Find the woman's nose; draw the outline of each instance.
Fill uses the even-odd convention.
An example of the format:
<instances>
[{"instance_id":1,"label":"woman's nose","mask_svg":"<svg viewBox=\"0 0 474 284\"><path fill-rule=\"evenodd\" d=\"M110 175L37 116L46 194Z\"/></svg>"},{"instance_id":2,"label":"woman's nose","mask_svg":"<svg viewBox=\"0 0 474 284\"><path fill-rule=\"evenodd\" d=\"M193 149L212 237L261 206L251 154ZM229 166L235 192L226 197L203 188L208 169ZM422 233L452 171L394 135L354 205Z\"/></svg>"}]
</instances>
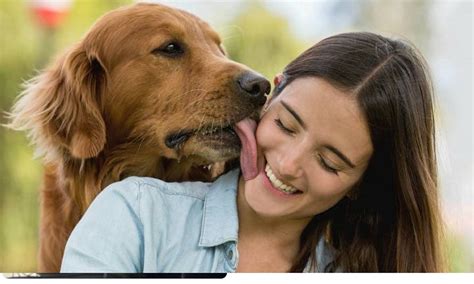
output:
<instances>
[{"instance_id":1,"label":"woman's nose","mask_svg":"<svg viewBox=\"0 0 474 284\"><path fill-rule=\"evenodd\" d=\"M278 163L278 171L280 175L284 178L289 179L299 178L302 174L302 168L303 158L301 154L296 151L288 150L284 154L280 156Z\"/></svg>"}]
</instances>

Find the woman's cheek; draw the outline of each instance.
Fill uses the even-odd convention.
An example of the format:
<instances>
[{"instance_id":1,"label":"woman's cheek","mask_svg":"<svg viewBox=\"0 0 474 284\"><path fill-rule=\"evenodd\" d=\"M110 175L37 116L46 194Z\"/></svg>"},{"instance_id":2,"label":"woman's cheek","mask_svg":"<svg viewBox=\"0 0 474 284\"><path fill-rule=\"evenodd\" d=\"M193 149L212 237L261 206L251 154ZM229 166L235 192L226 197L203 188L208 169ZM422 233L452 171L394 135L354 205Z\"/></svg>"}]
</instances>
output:
<instances>
[{"instance_id":1,"label":"woman's cheek","mask_svg":"<svg viewBox=\"0 0 474 284\"><path fill-rule=\"evenodd\" d=\"M314 174L311 179L310 186L312 194L325 199L331 199L335 197L343 196L347 190L342 181L336 176L331 173L324 172L324 169L316 169Z\"/></svg>"},{"instance_id":2,"label":"woman's cheek","mask_svg":"<svg viewBox=\"0 0 474 284\"><path fill-rule=\"evenodd\" d=\"M260 122L257 128L256 133L257 146L260 147L264 147L262 148L268 147L270 142L272 138L278 135L278 133L276 133L276 130L271 128L269 123L272 122L268 120L268 115L266 115Z\"/></svg>"}]
</instances>

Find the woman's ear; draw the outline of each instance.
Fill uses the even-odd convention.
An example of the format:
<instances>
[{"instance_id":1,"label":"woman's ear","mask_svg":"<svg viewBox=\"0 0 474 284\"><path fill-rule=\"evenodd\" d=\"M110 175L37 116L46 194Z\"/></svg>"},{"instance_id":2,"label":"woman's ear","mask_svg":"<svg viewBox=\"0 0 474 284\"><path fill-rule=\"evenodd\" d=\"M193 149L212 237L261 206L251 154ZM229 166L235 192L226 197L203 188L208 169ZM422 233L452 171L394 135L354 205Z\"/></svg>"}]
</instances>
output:
<instances>
[{"instance_id":1,"label":"woman's ear","mask_svg":"<svg viewBox=\"0 0 474 284\"><path fill-rule=\"evenodd\" d=\"M105 124L101 112L101 100L106 87L106 71L98 56L88 53L80 43L61 57L49 68L28 82L24 91L10 113L11 122L8 126L14 129L28 131L33 143L37 146L38 154L43 155L53 152L57 155L68 151L73 158L84 159L96 156L103 150L106 140Z\"/></svg>"},{"instance_id":2,"label":"woman's ear","mask_svg":"<svg viewBox=\"0 0 474 284\"><path fill-rule=\"evenodd\" d=\"M274 89L272 93L267 97L267 100L260 114L260 117L262 117L266 112L269 108L270 105L273 99L278 95L281 90L279 90L284 82L284 76L282 73L278 73L280 74L275 75L273 82L274 82Z\"/></svg>"},{"instance_id":3,"label":"woman's ear","mask_svg":"<svg viewBox=\"0 0 474 284\"><path fill-rule=\"evenodd\" d=\"M275 75L274 80L273 80L275 88L276 88L280 85L283 80L284 76L282 73L277 73L279 74Z\"/></svg>"}]
</instances>

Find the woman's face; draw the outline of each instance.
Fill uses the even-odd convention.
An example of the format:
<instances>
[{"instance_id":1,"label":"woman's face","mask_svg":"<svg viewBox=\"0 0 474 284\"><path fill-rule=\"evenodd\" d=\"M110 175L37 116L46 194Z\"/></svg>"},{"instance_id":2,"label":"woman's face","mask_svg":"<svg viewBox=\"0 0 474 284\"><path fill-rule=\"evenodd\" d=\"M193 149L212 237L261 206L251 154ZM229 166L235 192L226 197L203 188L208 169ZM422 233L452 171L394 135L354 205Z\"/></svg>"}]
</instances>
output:
<instances>
[{"instance_id":1,"label":"woman's face","mask_svg":"<svg viewBox=\"0 0 474 284\"><path fill-rule=\"evenodd\" d=\"M260 173L256 178L245 182L244 197L249 206L260 215L271 217L306 218L311 217L330 208L346 195L363 174L373 151L367 123L354 97L337 89L322 79L314 77L299 78L289 84L280 95L272 100L267 111L263 116L256 130L256 137L258 149L258 166Z\"/></svg>"}]
</instances>

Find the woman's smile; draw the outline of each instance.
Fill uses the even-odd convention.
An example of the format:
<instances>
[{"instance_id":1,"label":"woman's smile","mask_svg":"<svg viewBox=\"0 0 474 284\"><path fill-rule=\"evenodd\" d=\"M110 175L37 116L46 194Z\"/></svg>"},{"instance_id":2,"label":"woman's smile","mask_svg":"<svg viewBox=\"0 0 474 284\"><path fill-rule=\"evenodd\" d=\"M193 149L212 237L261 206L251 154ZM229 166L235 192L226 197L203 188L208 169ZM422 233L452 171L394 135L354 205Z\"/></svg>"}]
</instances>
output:
<instances>
[{"instance_id":1,"label":"woman's smile","mask_svg":"<svg viewBox=\"0 0 474 284\"><path fill-rule=\"evenodd\" d=\"M276 189L287 194L293 194L302 193L301 191L294 187L285 183L276 177L269 165L268 166L268 162L265 167L265 172L267 177L271 183L272 187Z\"/></svg>"}]
</instances>

